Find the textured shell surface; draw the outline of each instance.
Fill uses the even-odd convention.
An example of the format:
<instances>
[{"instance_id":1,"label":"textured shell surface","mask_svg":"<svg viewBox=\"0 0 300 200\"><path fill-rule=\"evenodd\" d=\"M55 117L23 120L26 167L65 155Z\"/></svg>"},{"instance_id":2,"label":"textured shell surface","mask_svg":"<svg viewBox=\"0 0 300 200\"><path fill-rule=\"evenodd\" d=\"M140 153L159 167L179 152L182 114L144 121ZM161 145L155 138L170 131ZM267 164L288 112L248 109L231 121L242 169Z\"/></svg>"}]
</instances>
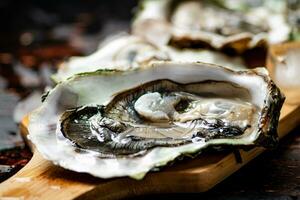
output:
<instances>
[{"instance_id":1,"label":"textured shell surface","mask_svg":"<svg viewBox=\"0 0 300 200\"><path fill-rule=\"evenodd\" d=\"M277 128L280 111L284 98L278 89L270 79L265 69L259 68L253 70L235 71L222 67L204 63L161 62L153 64L147 67L129 71L113 70L106 70L76 75L58 84L49 92L42 105L31 114L29 121L29 137L41 154L47 159L64 168L79 172L85 172L101 178L107 178L127 176L137 179L143 178L148 171L165 165L179 157L189 155L196 155L206 147L234 145L241 146L258 146L271 147L277 144Z\"/></svg>"},{"instance_id":2,"label":"textured shell surface","mask_svg":"<svg viewBox=\"0 0 300 200\"><path fill-rule=\"evenodd\" d=\"M56 82L63 81L76 74L101 70L123 70L123 71L146 67L152 63L164 61L193 62L203 62L222 65L234 69L240 70L246 68L244 62L240 57L234 56L228 56L219 52L209 50L179 49L166 45L162 46L158 46L143 39L143 38L125 33L120 33L109 37L99 45L99 49L90 55L78 57L72 57L68 60L62 63L59 67L57 73L52 76L52 79Z\"/></svg>"},{"instance_id":3,"label":"textured shell surface","mask_svg":"<svg viewBox=\"0 0 300 200\"><path fill-rule=\"evenodd\" d=\"M109 37L103 42L99 45L99 49L91 55L79 57L71 57L68 61L64 62L60 65L57 73L52 76L55 82L63 81L75 74L94 71L107 69L108 70L131 70L146 65L151 62L158 60L162 61L169 60L167 53L159 49L155 46L136 36L129 35L125 33L120 33Z\"/></svg>"},{"instance_id":4,"label":"textured shell surface","mask_svg":"<svg viewBox=\"0 0 300 200\"><path fill-rule=\"evenodd\" d=\"M169 44L179 47L194 47L192 48L207 47L217 49L233 49L238 53L242 53L246 50L259 46L263 46L269 43L278 43L288 39L291 29L286 19L284 5L277 1L270 6L270 4L258 2L260 6L253 6L256 4L245 1L238 2L222 1L202 1L198 0L186 1L165 0L161 1L153 0L146 0L141 3L140 10L137 14L133 24L133 33L141 36L158 45Z\"/></svg>"}]
</instances>

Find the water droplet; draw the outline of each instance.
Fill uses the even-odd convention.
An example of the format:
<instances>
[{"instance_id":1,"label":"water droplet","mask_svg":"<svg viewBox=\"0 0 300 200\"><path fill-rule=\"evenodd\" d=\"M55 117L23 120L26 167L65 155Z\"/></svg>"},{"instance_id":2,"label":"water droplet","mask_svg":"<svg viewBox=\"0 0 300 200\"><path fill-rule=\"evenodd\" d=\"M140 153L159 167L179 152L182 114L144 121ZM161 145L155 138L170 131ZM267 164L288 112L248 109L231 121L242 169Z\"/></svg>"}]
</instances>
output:
<instances>
[{"instance_id":1,"label":"water droplet","mask_svg":"<svg viewBox=\"0 0 300 200\"><path fill-rule=\"evenodd\" d=\"M131 141L131 139L129 138L123 138L125 139L121 139L120 142L120 143L125 144Z\"/></svg>"},{"instance_id":2,"label":"water droplet","mask_svg":"<svg viewBox=\"0 0 300 200\"><path fill-rule=\"evenodd\" d=\"M192 142L195 143L204 143L205 141L205 139L200 137L194 137L193 139L192 137Z\"/></svg>"}]
</instances>

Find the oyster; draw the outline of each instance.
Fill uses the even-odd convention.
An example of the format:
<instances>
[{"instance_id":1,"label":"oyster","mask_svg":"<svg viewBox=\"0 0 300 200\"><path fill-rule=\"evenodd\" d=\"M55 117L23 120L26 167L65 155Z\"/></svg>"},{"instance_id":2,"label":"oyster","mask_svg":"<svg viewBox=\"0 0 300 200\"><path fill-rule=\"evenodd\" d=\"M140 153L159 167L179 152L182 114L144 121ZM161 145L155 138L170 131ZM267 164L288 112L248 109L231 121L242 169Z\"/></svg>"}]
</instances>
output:
<instances>
[{"instance_id":1,"label":"oyster","mask_svg":"<svg viewBox=\"0 0 300 200\"><path fill-rule=\"evenodd\" d=\"M293 1L291 0L286 2L288 2L288 21L289 23L292 27L291 39L294 40L300 40L300 2L299 0L295 0Z\"/></svg>"},{"instance_id":2,"label":"oyster","mask_svg":"<svg viewBox=\"0 0 300 200\"><path fill-rule=\"evenodd\" d=\"M153 45L138 37L133 36L125 34L117 34L107 39L104 43L100 45L98 50L94 53L88 56L84 57L73 57L68 61L61 64L56 74L52 76L53 80L56 82L62 81L75 74L94 71L104 69L131 70L145 65L156 60L169 60L167 54L159 49Z\"/></svg>"},{"instance_id":3,"label":"oyster","mask_svg":"<svg viewBox=\"0 0 300 200\"><path fill-rule=\"evenodd\" d=\"M146 41L139 37L125 34L116 34L118 35L112 36L99 46L99 49L94 53L85 57L73 57L68 61L61 64L56 74L52 76L53 80L56 82L63 81L75 74L106 69L109 70L133 70L140 67L144 67L151 63L161 61L197 62L198 61L222 65L231 68L240 70L241 69L246 69L245 64L242 59L236 56L228 56L219 52L208 50L178 49L168 46L164 46L158 47Z\"/></svg>"},{"instance_id":4,"label":"oyster","mask_svg":"<svg viewBox=\"0 0 300 200\"><path fill-rule=\"evenodd\" d=\"M178 62L202 62L214 64L223 66L224 67L234 70L243 70L247 69L246 64L242 58L237 56L229 56L220 52L209 50L201 49L182 49L174 48L170 46L165 46L167 47L163 48L168 55L171 61Z\"/></svg>"},{"instance_id":5,"label":"oyster","mask_svg":"<svg viewBox=\"0 0 300 200\"><path fill-rule=\"evenodd\" d=\"M142 4L141 9L136 18L133 24L133 33L141 36L158 45L169 44L179 47L201 47L219 49L232 49L239 53L241 53L248 49L263 45L267 42L281 42L288 39L290 29L285 19L284 15L280 12L276 13L266 7L260 8L255 8L244 11L234 10L226 8L223 4L218 1L194 0L185 1L165 0L161 1L153 0L145 0Z\"/></svg>"},{"instance_id":6,"label":"oyster","mask_svg":"<svg viewBox=\"0 0 300 200\"><path fill-rule=\"evenodd\" d=\"M86 172L98 177L105 178L128 176L133 178L140 179L151 169L165 165L180 156L197 154L204 148L214 145L255 145L269 147L277 144L277 125L281 107L284 99L279 90L270 79L265 69L260 69L236 72L222 67L201 63L185 63L166 62L154 64L145 68L129 71L101 71L74 76L66 81L58 84L47 96L41 107L31 114L29 121L29 137L39 151L44 157L65 168L80 172Z\"/></svg>"},{"instance_id":7,"label":"oyster","mask_svg":"<svg viewBox=\"0 0 300 200\"><path fill-rule=\"evenodd\" d=\"M268 63L268 69L270 72L270 74L274 81L284 92L287 98L286 102L292 104L298 105L300 102L300 78L299 80L300 72L299 64L300 60L300 42L292 42L288 43L280 44L276 45L272 45L269 50Z\"/></svg>"}]
</instances>

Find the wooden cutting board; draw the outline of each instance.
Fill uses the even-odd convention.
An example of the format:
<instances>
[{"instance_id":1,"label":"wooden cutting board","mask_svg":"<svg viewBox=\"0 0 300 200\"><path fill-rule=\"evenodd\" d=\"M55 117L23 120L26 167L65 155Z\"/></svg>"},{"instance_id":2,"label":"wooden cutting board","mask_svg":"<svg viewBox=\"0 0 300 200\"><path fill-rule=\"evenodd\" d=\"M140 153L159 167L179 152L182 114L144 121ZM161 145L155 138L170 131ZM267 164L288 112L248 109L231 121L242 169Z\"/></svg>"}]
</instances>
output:
<instances>
[{"instance_id":1,"label":"wooden cutting board","mask_svg":"<svg viewBox=\"0 0 300 200\"><path fill-rule=\"evenodd\" d=\"M249 151L239 150L242 158L242 163L237 163L235 155L231 152L206 153L193 160L186 160L169 167L165 167L162 171L149 173L143 180L138 181L128 178L119 178L106 180L93 177L87 174L78 173L63 169L42 158L30 142L26 140L28 117L26 117L21 124L21 131L25 139L29 144L33 152L33 156L30 162L16 174L4 182L0 184L0 200L35 199L72 199L76 198L81 199L118 199L142 194L188 192L202 192L207 191L239 169L264 151L264 148L255 148ZM300 122L300 105L291 105L285 104L282 109L278 131L281 139L284 136L297 126Z\"/></svg>"}]
</instances>

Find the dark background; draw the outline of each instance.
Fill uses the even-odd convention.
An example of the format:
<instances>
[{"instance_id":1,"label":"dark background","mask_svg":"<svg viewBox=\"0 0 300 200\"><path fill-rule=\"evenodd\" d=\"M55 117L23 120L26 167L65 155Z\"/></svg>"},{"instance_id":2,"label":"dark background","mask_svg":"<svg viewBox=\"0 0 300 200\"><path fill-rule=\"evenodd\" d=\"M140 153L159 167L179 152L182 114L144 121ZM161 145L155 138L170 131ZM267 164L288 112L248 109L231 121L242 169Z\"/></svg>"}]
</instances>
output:
<instances>
[{"instance_id":1,"label":"dark background","mask_svg":"<svg viewBox=\"0 0 300 200\"><path fill-rule=\"evenodd\" d=\"M36 42L45 42L46 39L51 39L49 32L55 27L63 24L68 25L80 22L85 34L96 34L103 28L103 24L109 19L110 20L116 19L117 20L129 21L133 15L133 9L137 4L137 0L126 0L122 1L118 0L66 0L62 1L54 0L28 0L24 1L20 0L0 0L0 18L1 50L9 50L14 51L15 47L19 45L19 36L25 31L30 31L36 34Z\"/></svg>"}]
</instances>

